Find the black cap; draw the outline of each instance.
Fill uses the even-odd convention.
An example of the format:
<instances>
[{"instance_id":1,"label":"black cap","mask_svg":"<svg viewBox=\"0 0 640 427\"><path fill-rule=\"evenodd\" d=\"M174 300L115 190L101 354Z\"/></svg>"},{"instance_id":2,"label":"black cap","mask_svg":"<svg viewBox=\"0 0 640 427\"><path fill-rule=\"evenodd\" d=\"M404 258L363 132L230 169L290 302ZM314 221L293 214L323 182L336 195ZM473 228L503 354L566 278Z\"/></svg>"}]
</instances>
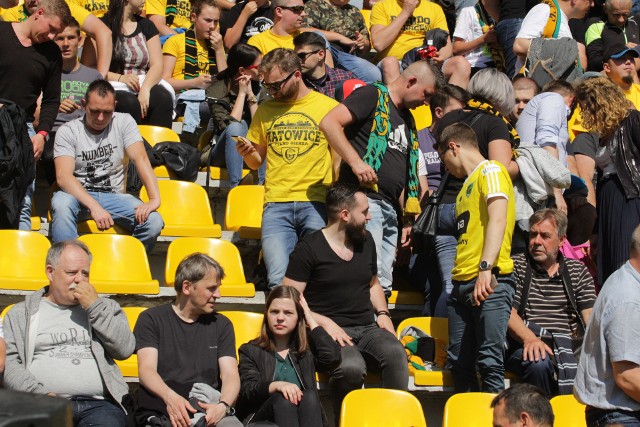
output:
<instances>
[{"instance_id":1,"label":"black cap","mask_svg":"<svg viewBox=\"0 0 640 427\"><path fill-rule=\"evenodd\" d=\"M636 58L640 57L640 53L634 48L630 48L620 43L613 44L604 46L603 55L603 62L606 62L610 59L618 59L624 56L629 53L632 57Z\"/></svg>"}]
</instances>

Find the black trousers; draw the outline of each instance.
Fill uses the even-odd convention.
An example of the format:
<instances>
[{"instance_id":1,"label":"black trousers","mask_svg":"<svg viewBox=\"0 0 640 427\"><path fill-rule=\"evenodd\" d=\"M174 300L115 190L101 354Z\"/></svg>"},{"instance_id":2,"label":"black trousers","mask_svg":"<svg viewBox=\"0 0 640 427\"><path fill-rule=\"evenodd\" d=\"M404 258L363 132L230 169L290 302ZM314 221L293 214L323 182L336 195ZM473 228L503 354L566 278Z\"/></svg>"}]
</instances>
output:
<instances>
[{"instance_id":1,"label":"black trousers","mask_svg":"<svg viewBox=\"0 0 640 427\"><path fill-rule=\"evenodd\" d=\"M280 427L322 427L322 407L317 393L312 391L303 391L303 397L297 406L293 404L280 393L274 393L262 405L254 415L249 426L260 425L259 422L264 421L272 421Z\"/></svg>"}]
</instances>

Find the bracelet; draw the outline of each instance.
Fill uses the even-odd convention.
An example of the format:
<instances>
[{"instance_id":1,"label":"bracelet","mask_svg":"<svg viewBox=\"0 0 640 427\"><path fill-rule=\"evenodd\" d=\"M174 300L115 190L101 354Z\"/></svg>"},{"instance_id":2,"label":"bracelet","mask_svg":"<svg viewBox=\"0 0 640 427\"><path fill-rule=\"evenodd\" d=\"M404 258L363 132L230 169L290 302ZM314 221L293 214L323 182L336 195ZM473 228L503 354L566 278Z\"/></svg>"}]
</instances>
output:
<instances>
[{"instance_id":1,"label":"bracelet","mask_svg":"<svg viewBox=\"0 0 640 427\"><path fill-rule=\"evenodd\" d=\"M257 103L257 99L255 95L251 95L250 97L248 94L246 99L249 104L253 104Z\"/></svg>"},{"instance_id":2,"label":"bracelet","mask_svg":"<svg viewBox=\"0 0 640 427\"><path fill-rule=\"evenodd\" d=\"M42 136L46 139L48 136L48 132L44 131L38 131L37 134Z\"/></svg>"},{"instance_id":3,"label":"bracelet","mask_svg":"<svg viewBox=\"0 0 640 427\"><path fill-rule=\"evenodd\" d=\"M381 311L377 311L376 314L378 316L385 315L391 319L391 316L389 311L385 310L379 310Z\"/></svg>"}]
</instances>

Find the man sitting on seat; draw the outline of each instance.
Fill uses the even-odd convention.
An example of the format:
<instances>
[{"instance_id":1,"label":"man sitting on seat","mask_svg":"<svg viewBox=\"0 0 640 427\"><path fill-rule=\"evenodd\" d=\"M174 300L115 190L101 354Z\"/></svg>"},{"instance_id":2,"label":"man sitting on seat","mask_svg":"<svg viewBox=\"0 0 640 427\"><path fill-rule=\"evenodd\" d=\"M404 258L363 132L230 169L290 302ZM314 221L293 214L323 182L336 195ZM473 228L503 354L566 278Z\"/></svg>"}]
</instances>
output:
<instances>
[{"instance_id":1,"label":"man sitting on seat","mask_svg":"<svg viewBox=\"0 0 640 427\"><path fill-rule=\"evenodd\" d=\"M83 104L86 111L84 117L73 120L60 127L57 133L54 148L54 160L57 182L60 188L52 197L51 208L52 212L51 235L53 243L77 238L77 222L92 218L100 230L106 230L117 224L127 229L143 243L148 253L151 251L163 226L163 221L157 210L160 205L160 197L157 181L144 148L136 123L129 114L115 113L115 90L106 80L96 80L89 85ZM133 162L149 196L149 201L145 203L125 192L126 186L125 172L129 159Z\"/></svg>"},{"instance_id":2,"label":"man sitting on seat","mask_svg":"<svg viewBox=\"0 0 640 427\"><path fill-rule=\"evenodd\" d=\"M596 299L593 279L584 264L579 261L563 257L559 250L566 237L567 216L557 209L544 209L531 215L530 222L528 253L515 255L514 260L514 274L516 281L516 291L508 325L508 333L515 342L510 347L505 358L506 369L517 373L522 381L537 386L548 396L571 393L575 373L576 359L573 354L582 346L582 337ZM558 381L554 380L558 369Z\"/></svg>"},{"instance_id":3,"label":"man sitting on seat","mask_svg":"<svg viewBox=\"0 0 640 427\"><path fill-rule=\"evenodd\" d=\"M222 267L213 259L203 253L194 253L182 260L177 268L175 278L176 300L172 303L151 308L141 313L134 328L140 383L137 399L136 420L139 425L166 426L184 426L195 425L225 427L242 427L242 423L235 417L233 405L240 391L240 380L237 366L234 331L230 320L214 311L215 300L220 297L220 284L225 275ZM197 412L202 413L195 416L204 417L206 422L200 424L190 418Z\"/></svg>"},{"instance_id":4,"label":"man sitting on seat","mask_svg":"<svg viewBox=\"0 0 640 427\"><path fill-rule=\"evenodd\" d=\"M10 310L5 318L5 336L7 344L6 369L4 379L7 389L65 397L72 401L74 426L101 425L105 426L124 427L126 423L126 414L121 400L130 392L114 359L123 360L131 355L135 346L135 340L125 315L116 301L99 296L89 281L90 275L91 254L85 244L76 240L54 243L47 253L46 270L49 285L28 296L25 301L17 304Z\"/></svg>"},{"instance_id":5,"label":"man sitting on seat","mask_svg":"<svg viewBox=\"0 0 640 427\"><path fill-rule=\"evenodd\" d=\"M273 26L269 29L249 38L247 43L256 47L265 55L276 48L294 49L293 38L300 33L300 32L305 14L304 10L305 6L302 0L273 0L270 5L273 10Z\"/></svg>"}]
</instances>

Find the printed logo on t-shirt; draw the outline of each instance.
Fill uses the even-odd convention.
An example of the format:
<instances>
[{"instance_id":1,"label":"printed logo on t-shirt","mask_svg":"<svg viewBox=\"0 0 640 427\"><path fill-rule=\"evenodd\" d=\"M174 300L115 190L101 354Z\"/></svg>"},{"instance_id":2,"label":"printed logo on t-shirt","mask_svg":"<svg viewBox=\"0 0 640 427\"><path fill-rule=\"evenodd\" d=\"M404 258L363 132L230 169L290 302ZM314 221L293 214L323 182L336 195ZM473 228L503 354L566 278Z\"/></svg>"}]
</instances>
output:
<instances>
[{"instance_id":1,"label":"printed logo on t-shirt","mask_svg":"<svg viewBox=\"0 0 640 427\"><path fill-rule=\"evenodd\" d=\"M84 3L84 8L88 11L94 14L97 12L107 13L105 12L108 10L109 3L105 1L88 0L85 0Z\"/></svg>"},{"instance_id":2,"label":"printed logo on t-shirt","mask_svg":"<svg viewBox=\"0 0 640 427\"><path fill-rule=\"evenodd\" d=\"M60 100L69 99L79 104L81 99L83 98L89 85L89 82L70 80L61 80L61 96Z\"/></svg>"},{"instance_id":3,"label":"printed logo on t-shirt","mask_svg":"<svg viewBox=\"0 0 640 427\"><path fill-rule=\"evenodd\" d=\"M251 22L246 28L245 34L247 38L259 34L268 30L273 27L273 21L266 17L258 17Z\"/></svg>"},{"instance_id":4,"label":"printed logo on t-shirt","mask_svg":"<svg viewBox=\"0 0 640 427\"><path fill-rule=\"evenodd\" d=\"M185 18L190 19L192 6L190 1L186 0L178 0L177 3L177 15Z\"/></svg>"},{"instance_id":5,"label":"printed logo on t-shirt","mask_svg":"<svg viewBox=\"0 0 640 427\"><path fill-rule=\"evenodd\" d=\"M406 132L406 128L404 124L401 124L390 133L388 143L388 147L396 150L406 154L408 145L408 140Z\"/></svg>"},{"instance_id":6,"label":"printed logo on t-shirt","mask_svg":"<svg viewBox=\"0 0 640 427\"><path fill-rule=\"evenodd\" d=\"M458 234L460 237L467 232L467 228L469 223L470 215L470 211L466 211L462 213L457 217L457 230ZM464 239L460 238L458 244L465 244L467 243L466 239Z\"/></svg>"},{"instance_id":7,"label":"printed logo on t-shirt","mask_svg":"<svg viewBox=\"0 0 640 427\"><path fill-rule=\"evenodd\" d=\"M319 145L322 135L317 123L310 117L304 113L294 112L281 115L274 120L266 133L267 143L271 151L282 158L287 163L293 163L297 158L305 155L315 146Z\"/></svg>"},{"instance_id":8,"label":"printed logo on t-shirt","mask_svg":"<svg viewBox=\"0 0 640 427\"><path fill-rule=\"evenodd\" d=\"M51 332L49 335L51 340L49 348L46 353L50 358L63 359L69 359L73 365L80 365L83 359L94 359L90 347L90 338L86 330L73 327L64 331L56 332Z\"/></svg>"},{"instance_id":9,"label":"printed logo on t-shirt","mask_svg":"<svg viewBox=\"0 0 640 427\"><path fill-rule=\"evenodd\" d=\"M79 156L81 162L86 163L84 169L86 176L84 186L87 191L92 191L111 192L113 188L111 184L111 177L113 173L113 164L110 158L113 153L115 148L110 144L93 149L82 151Z\"/></svg>"},{"instance_id":10,"label":"printed logo on t-shirt","mask_svg":"<svg viewBox=\"0 0 640 427\"><path fill-rule=\"evenodd\" d=\"M430 17L418 16L412 16L408 19L407 19L401 30L402 33L424 34L431 29L431 21ZM395 20L398 16L391 16L391 21Z\"/></svg>"},{"instance_id":11,"label":"printed logo on t-shirt","mask_svg":"<svg viewBox=\"0 0 640 427\"><path fill-rule=\"evenodd\" d=\"M466 191L466 197L469 198L471 194L473 189L474 184L473 182L469 184Z\"/></svg>"}]
</instances>

